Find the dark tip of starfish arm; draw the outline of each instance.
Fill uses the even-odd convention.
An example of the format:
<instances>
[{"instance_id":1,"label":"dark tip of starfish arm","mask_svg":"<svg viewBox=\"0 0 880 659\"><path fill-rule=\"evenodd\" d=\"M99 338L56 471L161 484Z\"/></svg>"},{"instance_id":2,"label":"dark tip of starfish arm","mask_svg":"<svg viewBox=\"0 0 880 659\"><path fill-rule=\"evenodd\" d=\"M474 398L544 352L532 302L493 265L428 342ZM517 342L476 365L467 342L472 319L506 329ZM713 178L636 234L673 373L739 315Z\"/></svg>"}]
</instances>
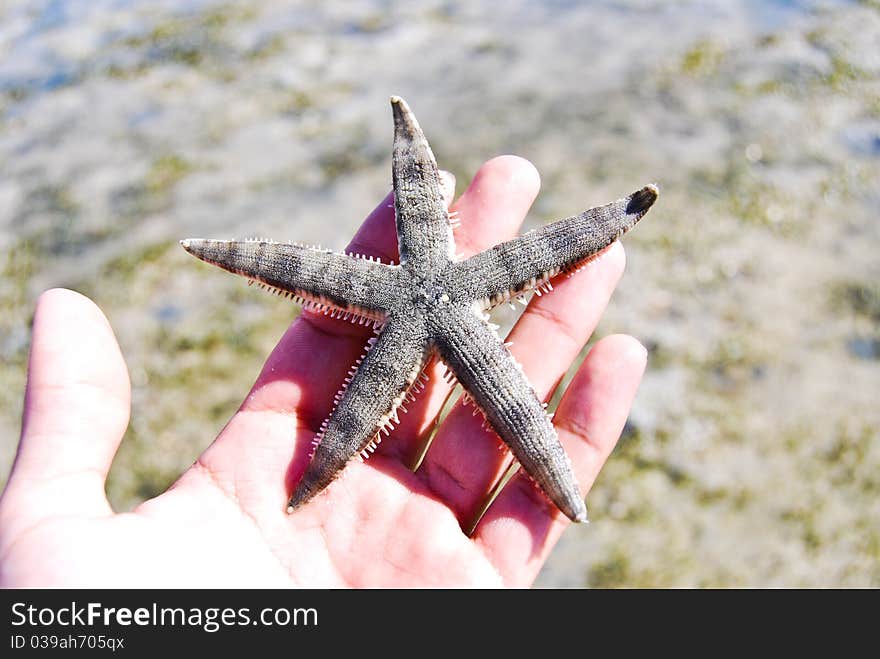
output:
<instances>
[{"instance_id":1,"label":"dark tip of starfish arm","mask_svg":"<svg viewBox=\"0 0 880 659\"><path fill-rule=\"evenodd\" d=\"M286 512L290 514L309 501L312 497L314 493L311 490L311 488L304 487L302 483L294 490L287 503Z\"/></svg>"},{"instance_id":2,"label":"dark tip of starfish arm","mask_svg":"<svg viewBox=\"0 0 880 659\"><path fill-rule=\"evenodd\" d=\"M659 195L659 187L655 184L649 184L640 190L632 194L629 199L625 212L629 215L643 215L655 202Z\"/></svg>"},{"instance_id":3,"label":"dark tip of starfish arm","mask_svg":"<svg viewBox=\"0 0 880 659\"><path fill-rule=\"evenodd\" d=\"M391 101L393 113L394 124L397 129L405 134L413 136L421 136L421 130L417 121L411 110L405 100L398 96L392 96Z\"/></svg>"},{"instance_id":4,"label":"dark tip of starfish arm","mask_svg":"<svg viewBox=\"0 0 880 659\"><path fill-rule=\"evenodd\" d=\"M215 240L214 241L206 239L191 238L178 241L184 250L193 255L201 258L200 254L204 253L209 244L220 242Z\"/></svg>"},{"instance_id":5,"label":"dark tip of starfish arm","mask_svg":"<svg viewBox=\"0 0 880 659\"><path fill-rule=\"evenodd\" d=\"M580 496L572 497L563 495L561 499L557 502L557 506L573 523L589 523L587 509L584 501Z\"/></svg>"},{"instance_id":6,"label":"dark tip of starfish arm","mask_svg":"<svg viewBox=\"0 0 880 659\"><path fill-rule=\"evenodd\" d=\"M389 98L392 106L393 115L396 122L399 118L406 115L411 115L411 112L405 100L398 96L394 95Z\"/></svg>"},{"instance_id":7,"label":"dark tip of starfish arm","mask_svg":"<svg viewBox=\"0 0 880 659\"><path fill-rule=\"evenodd\" d=\"M200 259L205 260L205 247L208 241L204 239L196 239L192 238L179 241L182 248L188 253Z\"/></svg>"},{"instance_id":8,"label":"dark tip of starfish arm","mask_svg":"<svg viewBox=\"0 0 880 659\"><path fill-rule=\"evenodd\" d=\"M226 264L225 255L225 250L219 250L220 244L229 245L231 241L223 241L191 238L179 241L181 245L186 252L203 261L229 269Z\"/></svg>"}]
</instances>

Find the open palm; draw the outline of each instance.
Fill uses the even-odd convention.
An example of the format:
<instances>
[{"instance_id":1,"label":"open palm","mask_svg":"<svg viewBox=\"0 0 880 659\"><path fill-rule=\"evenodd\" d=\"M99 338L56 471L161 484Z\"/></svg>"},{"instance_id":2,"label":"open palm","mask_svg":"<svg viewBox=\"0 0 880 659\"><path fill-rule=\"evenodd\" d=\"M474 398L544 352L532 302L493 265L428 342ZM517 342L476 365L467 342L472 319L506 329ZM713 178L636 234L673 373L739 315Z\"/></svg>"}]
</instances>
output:
<instances>
[{"instance_id":1,"label":"open palm","mask_svg":"<svg viewBox=\"0 0 880 659\"><path fill-rule=\"evenodd\" d=\"M449 391L441 364L429 364L430 382L393 433L366 463L352 463L327 490L292 515L285 512L286 498L307 464L310 443L350 366L361 353L370 331L347 322L304 312L280 340L242 406L213 443L168 491L127 513L114 514L103 492L106 476L129 419L130 393L128 374L113 333L102 313L90 300L60 288L41 295L36 309L21 439L14 467L0 502L0 586L178 587L183 586L523 586L531 583L568 521L522 473L513 477L469 536L464 532L482 509L487 494L511 461L496 437L468 407L457 404L446 418L418 471L410 471ZM548 398L591 334L624 268L624 249L617 243L572 277L561 276L552 295L533 298L508 339L539 395ZM595 344L561 400L554 422L584 491L588 490L620 434L645 365L645 350L630 336L610 336ZM454 206L463 221L455 236L459 252L470 255L515 235L539 188L538 174L528 162L508 155L486 163ZM393 261L398 257L393 212L387 197L365 221L349 249Z\"/></svg>"}]
</instances>

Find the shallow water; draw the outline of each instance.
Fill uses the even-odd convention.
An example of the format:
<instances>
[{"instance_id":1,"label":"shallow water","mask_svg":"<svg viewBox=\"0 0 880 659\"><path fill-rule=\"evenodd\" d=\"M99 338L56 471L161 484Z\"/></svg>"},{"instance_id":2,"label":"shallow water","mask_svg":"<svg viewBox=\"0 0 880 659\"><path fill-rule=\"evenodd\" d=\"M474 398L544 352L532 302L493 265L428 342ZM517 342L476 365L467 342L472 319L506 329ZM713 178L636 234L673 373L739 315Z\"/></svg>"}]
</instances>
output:
<instances>
[{"instance_id":1,"label":"shallow water","mask_svg":"<svg viewBox=\"0 0 880 659\"><path fill-rule=\"evenodd\" d=\"M108 312L133 374L134 417L108 488L115 505L126 509L161 490L194 458L232 413L293 312L288 306L191 262L175 245L179 237L267 235L341 247L389 185L390 94L402 94L416 111L442 167L457 174L460 190L482 161L506 151L530 158L542 173L543 191L527 223L532 226L617 197L649 181L660 181L663 201L627 240L628 271L597 333L630 332L649 346L652 359L623 440L588 498L593 524L568 531L539 580L539 585L879 585L878 390L880 383L880 224L880 9L876 2L651 1L607 2L491 2L346 3L344 9L311 2L19 1L0 7L0 247L4 267L0 290L0 461L8 466L14 453L32 306L41 289L62 284L90 294Z\"/></svg>"}]
</instances>

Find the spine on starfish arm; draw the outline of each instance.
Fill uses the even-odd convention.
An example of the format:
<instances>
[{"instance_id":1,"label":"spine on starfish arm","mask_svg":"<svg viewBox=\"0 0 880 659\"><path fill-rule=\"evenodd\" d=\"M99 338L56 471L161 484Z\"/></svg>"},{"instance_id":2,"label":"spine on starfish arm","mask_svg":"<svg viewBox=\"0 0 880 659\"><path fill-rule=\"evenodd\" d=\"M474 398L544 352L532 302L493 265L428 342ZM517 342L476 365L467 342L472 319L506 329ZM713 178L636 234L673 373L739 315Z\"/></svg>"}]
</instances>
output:
<instances>
[{"instance_id":1,"label":"spine on starfish arm","mask_svg":"<svg viewBox=\"0 0 880 659\"><path fill-rule=\"evenodd\" d=\"M532 290L541 291L551 277L575 270L634 227L653 205L659 194L658 186L651 184L624 198L603 206L592 208L580 214L560 220L528 232L512 240L498 245L458 264L459 276L474 299L481 300L484 307L490 307Z\"/></svg>"},{"instance_id":2,"label":"spine on starfish arm","mask_svg":"<svg viewBox=\"0 0 880 659\"><path fill-rule=\"evenodd\" d=\"M367 322L380 323L384 321L387 307L393 300L393 294L385 284L390 266L375 260L355 257L316 247L257 239L243 241L188 239L180 242L184 249L201 260L247 278L249 282L295 300L308 309L363 324Z\"/></svg>"}]
</instances>

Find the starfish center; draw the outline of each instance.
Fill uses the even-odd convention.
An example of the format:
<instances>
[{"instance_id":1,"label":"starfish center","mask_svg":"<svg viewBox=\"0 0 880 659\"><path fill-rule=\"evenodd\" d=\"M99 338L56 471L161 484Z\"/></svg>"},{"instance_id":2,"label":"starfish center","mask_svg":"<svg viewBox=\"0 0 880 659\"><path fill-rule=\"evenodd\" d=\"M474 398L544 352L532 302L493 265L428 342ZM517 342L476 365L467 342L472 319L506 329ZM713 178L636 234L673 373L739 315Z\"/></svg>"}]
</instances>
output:
<instances>
[{"instance_id":1,"label":"starfish center","mask_svg":"<svg viewBox=\"0 0 880 659\"><path fill-rule=\"evenodd\" d=\"M437 309L449 303L451 298L443 282L436 279L428 279L413 288L412 300L415 305L424 309L429 312Z\"/></svg>"}]
</instances>

